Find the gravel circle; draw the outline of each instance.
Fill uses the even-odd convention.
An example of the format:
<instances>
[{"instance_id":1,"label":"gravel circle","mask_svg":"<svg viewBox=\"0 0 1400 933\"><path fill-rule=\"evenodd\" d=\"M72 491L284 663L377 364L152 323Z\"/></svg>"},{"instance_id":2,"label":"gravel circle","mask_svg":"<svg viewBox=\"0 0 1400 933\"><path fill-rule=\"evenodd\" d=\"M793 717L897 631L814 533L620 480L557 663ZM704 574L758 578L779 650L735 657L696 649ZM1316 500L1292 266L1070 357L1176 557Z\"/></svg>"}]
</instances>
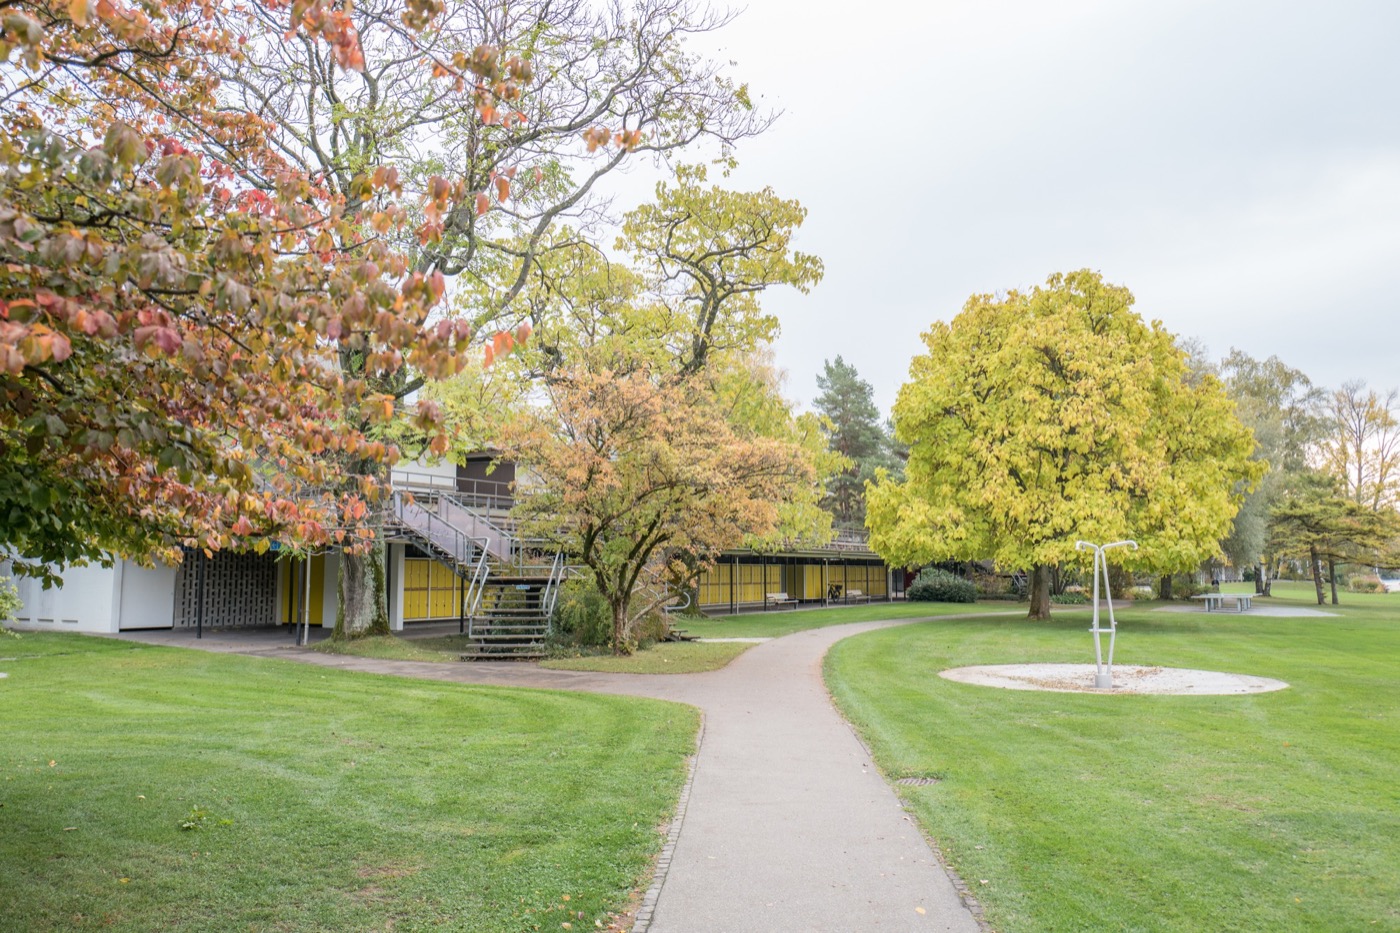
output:
<instances>
[{"instance_id":1,"label":"gravel circle","mask_svg":"<svg viewBox=\"0 0 1400 933\"><path fill-rule=\"evenodd\" d=\"M1127 665L1113 666L1113 689L1101 690L1094 687L1096 667L1091 664L1044 663L973 666L943 670L939 676L956 682L1009 689L1109 694L1196 695L1232 695L1261 693L1285 689L1290 684L1274 679L1242 674L1185 669Z\"/></svg>"}]
</instances>

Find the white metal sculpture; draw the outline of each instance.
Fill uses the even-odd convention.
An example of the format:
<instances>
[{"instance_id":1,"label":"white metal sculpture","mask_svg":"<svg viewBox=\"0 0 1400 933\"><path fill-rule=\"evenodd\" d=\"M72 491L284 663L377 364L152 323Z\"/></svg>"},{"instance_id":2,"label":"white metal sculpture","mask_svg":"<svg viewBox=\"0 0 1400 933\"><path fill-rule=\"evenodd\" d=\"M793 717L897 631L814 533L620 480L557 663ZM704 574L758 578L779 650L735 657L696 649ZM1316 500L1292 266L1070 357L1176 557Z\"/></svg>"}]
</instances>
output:
<instances>
[{"instance_id":1,"label":"white metal sculpture","mask_svg":"<svg viewBox=\"0 0 1400 933\"><path fill-rule=\"evenodd\" d=\"M1139 547L1135 541L1128 540L1099 545L1080 540L1076 542L1075 550L1090 550L1094 551L1093 606L1093 624L1091 630L1094 636L1096 659L1095 689L1113 689L1112 672L1113 654L1116 641L1116 621L1114 617L1105 554L1107 550L1127 546L1135 550ZM1109 628L1103 629L1100 625L1100 578L1102 578L1104 597L1108 604ZM1110 635L1106 665L1100 637L1105 631Z\"/></svg>"}]
</instances>

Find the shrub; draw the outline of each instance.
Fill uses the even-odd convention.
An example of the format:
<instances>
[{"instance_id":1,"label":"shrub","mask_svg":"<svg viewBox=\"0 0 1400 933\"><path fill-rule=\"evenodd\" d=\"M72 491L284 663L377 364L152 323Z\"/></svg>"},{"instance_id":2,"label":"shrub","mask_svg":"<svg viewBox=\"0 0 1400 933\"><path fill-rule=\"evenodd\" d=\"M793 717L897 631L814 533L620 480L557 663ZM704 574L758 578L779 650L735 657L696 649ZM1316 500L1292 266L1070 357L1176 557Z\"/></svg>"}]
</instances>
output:
<instances>
[{"instance_id":1,"label":"shrub","mask_svg":"<svg viewBox=\"0 0 1400 933\"><path fill-rule=\"evenodd\" d=\"M1049 601L1053 604L1064 605L1081 605L1088 604L1091 600L1082 592L1072 592L1068 590L1060 594L1052 594Z\"/></svg>"},{"instance_id":2,"label":"shrub","mask_svg":"<svg viewBox=\"0 0 1400 933\"><path fill-rule=\"evenodd\" d=\"M17 589L8 577L0 577L0 634L7 635L14 635L6 627L6 623L13 621L22 605Z\"/></svg>"},{"instance_id":3,"label":"shrub","mask_svg":"<svg viewBox=\"0 0 1400 933\"><path fill-rule=\"evenodd\" d=\"M1213 592L1213 588L1208 584L1191 581L1178 581L1173 582L1173 600L1180 600L1189 599L1194 596Z\"/></svg>"},{"instance_id":4,"label":"shrub","mask_svg":"<svg viewBox=\"0 0 1400 933\"><path fill-rule=\"evenodd\" d=\"M1016 595L1013 588L1011 575L990 573L979 569L974 565L971 574L971 579L976 589L978 598L1003 599L1014 599Z\"/></svg>"},{"instance_id":5,"label":"shrub","mask_svg":"<svg viewBox=\"0 0 1400 933\"><path fill-rule=\"evenodd\" d=\"M1378 577L1372 575L1358 575L1350 578L1346 587L1350 592L1363 593L1375 593L1386 592Z\"/></svg>"},{"instance_id":6,"label":"shrub","mask_svg":"<svg viewBox=\"0 0 1400 933\"><path fill-rule=\"evenodd\" d=\"M612 621L611 612L606 602L591 581L583 578L572 578L564 584L555 607L552 621L554 636L560 643L579 647L607 645L611 635Z\"/></svg>"},{"instance_id":7,"label":"shrub","mask_svg":"<svg viewBox=\"0 0 1400 933\"><path fill-rule=\"evenodd\" d=\"M977 587L971 582L944 570L933 568L924 568L906 593L908 600L963 603L974 603L977 596Z\"/></svg>"}]
</instances>

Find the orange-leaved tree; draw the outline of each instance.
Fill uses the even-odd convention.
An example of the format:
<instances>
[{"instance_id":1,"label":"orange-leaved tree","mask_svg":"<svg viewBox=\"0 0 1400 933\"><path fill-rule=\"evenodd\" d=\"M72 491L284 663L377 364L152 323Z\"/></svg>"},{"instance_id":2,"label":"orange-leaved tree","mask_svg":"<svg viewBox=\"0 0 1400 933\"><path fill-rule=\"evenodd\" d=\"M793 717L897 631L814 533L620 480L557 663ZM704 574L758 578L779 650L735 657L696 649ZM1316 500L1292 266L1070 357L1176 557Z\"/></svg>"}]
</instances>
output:
<instances>
[{"instance_id":1,"label":"orange-leaved tree","mask_svg":"<svg viewBox=\"0 0 1400 933\"><path fill-rule=\"evenodd\" d=\"M634 624L665 601L664 585L690 585L708 556L739 543L748 535L765 536L774 530L793 486L817 487L815 472L804 447L732 424L706 372L683 377L645 365L621 371L587 362L556 372L545 388L549 403L505 432L507 454L528 465L537 485L518 507L528 523L542 523L587 570L612 613L611 647L623 654L635 644Z\"/></svg>"}]
</instances>

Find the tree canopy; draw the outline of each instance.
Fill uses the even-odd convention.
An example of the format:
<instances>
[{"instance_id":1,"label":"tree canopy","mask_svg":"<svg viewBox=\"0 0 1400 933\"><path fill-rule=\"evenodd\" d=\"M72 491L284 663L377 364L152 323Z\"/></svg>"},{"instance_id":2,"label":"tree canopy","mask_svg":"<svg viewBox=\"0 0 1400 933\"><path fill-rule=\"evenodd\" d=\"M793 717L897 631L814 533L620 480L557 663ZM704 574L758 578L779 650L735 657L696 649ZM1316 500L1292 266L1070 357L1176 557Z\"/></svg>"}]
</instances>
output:
<instances>
[{"instance_id":1,"label":"tree canopy","mask_svg":"<svg viewBox=\"0 0 1400 933\"><path fill-rule=\"evenodd\" d=\"M1331 395L1327 409L1330 426L1320 445L1320 454L1325 467L1341 482L1343 494L1352 501L1373 511L1393 511L1400 506L1400 417L1396 414L1400 405L1400 390L1392 389L1383 394L1367 388L1363 382L1347 382Z\"/></svg>"},{"instance_id":2,"label":"tree canopy","mask_svg":"<svg viewBox=\"0 0 1400 933\"><path fill-rule=\"evenodd\" d=\"M442 275L413 268L386 240L407 224L394 174L368 166L354 177L355 196L374 203L352 218L348 195L285 160L258 112L229 107L220 93L218 66L240 58L244 48L222 9L199 3L21 2L5 6L0 53L11 60L0 72L0 493L0 534L24 571L50 573L48 566L121 555L178 560L180 547L265 546L270 537L293 544L360 546L378 485L339 475L343 463L389 463L396 453L372 433L397 410L377 384L409 369L434 377L458 370L471 333L464 322L428 318L446 290ZM339 10L320 2L301 6L290 27L282 13L275 34L317 51L332 71L357 67L358 47ZM436 410L424 404L413 415L430 437L442 434ZM338 353L359 361L353 373L335 366ZM349 405L363 414L347 427L339 415Z\"/></svg>"},{"instance_id":3,"label":"tree canopy","mask_svg":"<svg viewBox=\"0 0 1400 933\"><path fill-rule=\"evenodd\" d=\"M1296 477L1278 498L1270 514L1271 546L1282 555L1305 560L1314 582L1319 606L1325 602L1323 564L1328 565L1326 581L1330 582L1332 603L1337 604L1336 572L1338 564L1352 562L1375 566L1400 535L1400 515L1389 509L1377 510L1355 501L1340 478L1323 470L1307 470Z\"/></svg>"},{"instance_id":4,"label":"tree canopy","mask_svg":"<svg viewBox=\"0 0 1400 933\"><path fill-rule=\"evenodd\" d=\"M894 409L895 432L911 448L904 482L881 478L869 492L867 521L874 549L891 562L908 565L938 560L993 558L1002 567L1036 569L1031 615L1043 618L1049 611L1046 568L1076 561L1075 539L1101 542L1132 538L1141 546L1124 564L1157 572L1193 567L1217 551L1244 494L1261 475L1263 466L1249 459L1255 445L1213 376L1189 379L1182 353L1159 323L1147 324L1132 309L1132 294L1087 270L1051 276L1044 286L1003 296L974 295L950 323L935 323L923 337L928 352L915 358Z\"/></svg>"},{"instance_id":5,"label":"tree canopy","mask_svg":"<svg viewBox=\"0 0 1400 933\"><path fill-rule=\"evenodd\" d=\"M513 380L519 415L495 433L491 443L531 472L531 492L516 503L521 519L536 533L554 539L585 566L614 613L613 646L627 651L638 612L634 593L690 586L718 551L744 543L761 548L798 540L821 542L830 537L830 517L818 507L820 475L832 467L815 416L794 417L766 348L778 323L760 310L759 294L776 284L807 288L820 275L820 263L790 248L805 211L768 190L744 193L695 186L702 174L686 170L677 187L658 186L658 202L630 212L620 244L633 243L635 265L613 260L567 230L539 254L539 274L520 294L534 330L530 345L493 370L490 382ZM449 399L465 389L480 399L484 386L459 380L436 391L450 409L457 406Z\"/></svg>"},{"instance_id":6,"label":"tree canopy","mask_svg":"<svg viewBox=\"0 0 1400 933\"><path fill-rule=\"evenodd\" d=\"M1256 442L1255 459L1267 464L1267 470L1255 489L1247 494L1221 547L1236 568L1256 567L1256 588L1261 594L1270 592L1270 574L1275 563L1269 530L1270 514L1283 495L1296 485L1307 470L1307 460L1329 428L1323 409L1325 393L1313 385L1305 374L1274 357L1260 361L1235 348L1219 363L1219 374L1240 418L1253 434Z\"/></svg>"},{"instance_id":7,"label":"tree canopy","mask_svg":"<svg viewBox=\"0 0 1400 933\"><path fill-rule=\"evenodd\" d=\"M873 391L869 383L859 377L857 370L838 355L834 361L826 361L816 381L820 393L814 401L814 410L826 419L824 429L829 449L847 459L847 465L828 480L823 504L839 523L865 525L865 483L874 479L878 469L894 470L899 467L891 449L891 444L873 399Z\"/></svg>"}]
</instances>

